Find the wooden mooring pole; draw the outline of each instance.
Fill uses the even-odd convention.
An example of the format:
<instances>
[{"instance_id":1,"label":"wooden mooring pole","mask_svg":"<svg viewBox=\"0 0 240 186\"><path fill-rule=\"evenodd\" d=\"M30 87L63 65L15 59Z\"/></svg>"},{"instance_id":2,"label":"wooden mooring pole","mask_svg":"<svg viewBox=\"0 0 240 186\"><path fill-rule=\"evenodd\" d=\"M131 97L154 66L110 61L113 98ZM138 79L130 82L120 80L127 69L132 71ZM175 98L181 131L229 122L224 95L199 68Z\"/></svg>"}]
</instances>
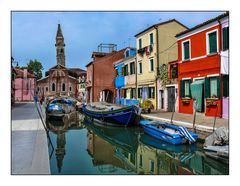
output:
<instances>
[{"instance_id":1,"label":"wooden mooring pole","mask_svg":"<svg viewBox=\"0 0 240 186\"><path fill-rule=\"evenodd\" d=\"M214 120L213 129L213 133L215 130L215 126L217 114L218 108L218 103L216 106L216 110Z\"/></svg>"}]
</instances>

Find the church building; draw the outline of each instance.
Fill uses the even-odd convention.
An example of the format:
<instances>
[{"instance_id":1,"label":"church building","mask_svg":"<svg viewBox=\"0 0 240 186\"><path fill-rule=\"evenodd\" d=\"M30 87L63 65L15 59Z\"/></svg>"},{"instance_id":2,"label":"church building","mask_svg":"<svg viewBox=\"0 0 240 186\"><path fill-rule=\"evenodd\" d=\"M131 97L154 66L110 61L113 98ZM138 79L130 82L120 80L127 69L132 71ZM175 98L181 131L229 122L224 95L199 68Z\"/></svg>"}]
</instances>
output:
<instances>
[{"instance_id":1,"label":"church building","mask_svg":"<svg viewBox=\"0 0 240 186\"><path fill-rule=\"evenodd\" d=\"M58 24L58 27L56 37L56 45L55 43L56 51L56 56L57 64L51 68L46 72L45 73L45 77L37 81L37 94L42 96L69 96L77 98L82 101L84 94L84 93L78 91L79 78L86 77L86 71L82 69L78 68L67 68L66 66L65 55L65 46L64 39L60 24Z\"/></svg>"}]
</instances>

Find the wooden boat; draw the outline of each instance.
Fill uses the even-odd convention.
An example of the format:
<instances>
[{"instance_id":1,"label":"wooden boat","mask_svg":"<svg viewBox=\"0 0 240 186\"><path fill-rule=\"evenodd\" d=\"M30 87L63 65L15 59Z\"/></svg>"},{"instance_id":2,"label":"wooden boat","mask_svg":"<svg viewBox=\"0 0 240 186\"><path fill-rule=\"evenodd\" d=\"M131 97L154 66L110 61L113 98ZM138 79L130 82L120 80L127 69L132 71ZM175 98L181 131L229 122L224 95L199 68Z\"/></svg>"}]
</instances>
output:
<instances>
[{"instance_id":1,"label":"wooden boat","mask_svg":"<svg viewBox=\"0 0 240 186\"><path fill-rule=\"evenodd\" d=\"M166 123L158 121L145 120L141 120L140 123L144 130L144 132L156 138L167 142L175 145L187 143L186 142L192 143L196 142L198 135L192 132L188 132L188 130L184 127L180 126L176 126Z\"/></svg>"},{"instance_id":2,"label":"wooden boat","mask_svg":"<svg viewBox=\"0 0 240 186\"><path fill-rule=\"evenodd\" d=\"M204 148L204 152L206 155L207 156L215 159L224 163L229 163L229 137L228 130L224 127L219 127L211 134L205 139Z\"/></svg>"},{"instance_id":3,"label":"wooden boat","mask_svg":"<svg viewBox=\"0 0 240 186\"><path fill-rule=\"evenodd\" d=\"M134 105L130 106L122 106L108 103L104 102L94 102L83 106L82 110L84 114L92 118L92 119L96 119L102 122L103 125L112 125L123 126L127 126L133 123L136 117L138 112L138 108L135 106Z\"/></svg>"},{"instance_id":4,"label":"wooden boat","mask_svg":"<svg viewBox=\"0 0 240 186\"><path fill-rule=\"evenodd\" d=\"M61 118L67 114L71 113L71 112L75 111L75 108L72 100L59 97L61 98L56 98L51 100L47 105L46 112L47 117L50 117Z\"/></svg>"}]
</instances>

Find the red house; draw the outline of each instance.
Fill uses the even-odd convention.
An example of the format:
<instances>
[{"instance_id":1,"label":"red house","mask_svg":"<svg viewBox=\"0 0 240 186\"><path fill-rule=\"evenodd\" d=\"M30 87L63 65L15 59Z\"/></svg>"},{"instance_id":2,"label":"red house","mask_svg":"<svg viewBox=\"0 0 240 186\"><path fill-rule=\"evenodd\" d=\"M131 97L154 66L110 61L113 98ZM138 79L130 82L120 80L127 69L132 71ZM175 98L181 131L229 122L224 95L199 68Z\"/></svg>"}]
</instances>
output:
<instances>
[{"instance_id":1,"label":"red house","mask_svg":"<svg viewBox=\"0 0 240 186\"><path fill-rule=\"evenodd\" d=\"M223 28L222 24L228 21L228 12L221 15L196 26L191 29L187 30L176 35L178 43L178 82L179 92L178 90L179 98L179 113L185 113L192 114L195 108L199 112L205 113L206 116L216 116L221 117L223 108L222 105L223 96L228 92L228 76L227 78L227 82L221 72L221 54L224 50L228 50L228 26Z\"/></svg>"},{"instance_id":2,"label":"red house","mask_svg":"<svg viewBox=\"0 0 240 186\"><path fill-rule=\"evenodd\" d=\"M114 62L116 62L123 59L126 48L118 51L107 52L109 53L103 52L93 52L92 55L93 61L86 65L87 69L87 78L86 82L87 92L87 102L93 102L104 101L112 103L114 102L116 95L116 91L114 83L114 80L116 76L116 71L114 68Z\"/></svg>"}]
</instances>

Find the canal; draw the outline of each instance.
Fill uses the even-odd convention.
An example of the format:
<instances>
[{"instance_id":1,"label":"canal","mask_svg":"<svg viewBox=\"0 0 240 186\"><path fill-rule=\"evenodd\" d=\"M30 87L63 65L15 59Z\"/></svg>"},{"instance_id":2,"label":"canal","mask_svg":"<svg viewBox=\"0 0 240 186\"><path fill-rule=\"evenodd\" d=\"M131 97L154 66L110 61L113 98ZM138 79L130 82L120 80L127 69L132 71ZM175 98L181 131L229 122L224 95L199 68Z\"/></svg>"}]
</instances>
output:
<instances>
[{"instance_id":1,"label":"canal","mask_svg":"<svg viewBox=\"0 0 240 186\"><path fill-rule=\"evenodd\" d=\"M203 175L229 175L229 165L225 164L205 156L202 148L202 144L198 143L191 145L184 145L176 146L168 144L144 134L140 127L130 127L126 128L103 126L86 120L82 114L75 113L70 116L65 118L61 121L53 120L47 120L46 123L49 130L49 135L53 146L49 145L49 150L51 174L56 175L60 174L67 175L100 175L104 174L111 175L130 175L134 174L173 175L192 174Z\"/></svg>"}]
</instances>

